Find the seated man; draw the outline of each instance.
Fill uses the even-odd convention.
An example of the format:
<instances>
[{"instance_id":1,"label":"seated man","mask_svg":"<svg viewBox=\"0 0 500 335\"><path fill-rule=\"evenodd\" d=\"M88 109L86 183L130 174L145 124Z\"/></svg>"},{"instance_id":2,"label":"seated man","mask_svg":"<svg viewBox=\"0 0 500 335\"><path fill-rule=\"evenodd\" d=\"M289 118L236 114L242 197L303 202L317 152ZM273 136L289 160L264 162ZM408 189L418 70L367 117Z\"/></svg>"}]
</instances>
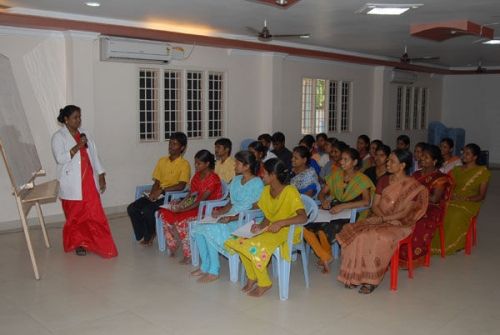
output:
<instances>
[{"instance_id":1,"label":"seated man","mask_svg":"<svg viewBox=\"0 0 500 335\"><path fill-rule=\"evenodd\" d=\"M292 155L293 155L291 151L285 147L285 135L281 132L275 132L272 136L273 153L283 162L284 162L287 167L288 170L291 170L291 163Z\"/></svg>"},{"instance_id":2,"label":"seated man","mask_svg":"<svg viewBox=\"0 0 500 335\"><path fill-rule=\"evenodd\" d=\"M164 192L178 191L182 191L186 186L190 179L190 166L188 161L182 157L187 144L187 138L185 134L181 132L176 132L171 135L169 143L169 156L160 158L154 170L152 175L154 183L149 193L143 197L138 199L128 206L127 211L131 219L136 239L144 245L151 245L156 235L155 228L155 220L154 213L164 203L163 196Z\"/></svg>"},{"instance_id":3,"label":"seated man","mask_svg":"<svg viewBox=\"0 0 500 335\"><path fill-rule=\"evenodd\" d=\"M226 138L221 138L215 141L215 148L214 150L216 158L215 168L215 172L219 177L222 180L226 183L229 184L235 175L235 161L233 157L231 157L232 143L230 139Z\"/></svg>"},{"instance_id":4,"label":"seated man","mask_svg":"<svg viewBox=\"0 0 500 335\"><path fill-rule=\"evenodd\" d=\"M271 146L272 138L270 134L265 133L260 135L259 134L258 141L260 142L267 148L267 152L265 157L263 158L263 162L264 162L272 158L277 158L277 157L271 150Z\"/></svg>"}]
</instances>

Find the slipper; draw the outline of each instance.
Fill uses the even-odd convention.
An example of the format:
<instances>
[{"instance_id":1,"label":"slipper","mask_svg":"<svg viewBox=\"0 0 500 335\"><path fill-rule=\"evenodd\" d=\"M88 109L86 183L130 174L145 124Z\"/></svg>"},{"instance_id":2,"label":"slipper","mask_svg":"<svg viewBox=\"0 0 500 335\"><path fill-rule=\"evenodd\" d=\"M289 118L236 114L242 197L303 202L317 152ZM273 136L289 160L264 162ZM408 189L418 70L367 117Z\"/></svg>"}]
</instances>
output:
<instances>
[{"instance_id":1,"label":"slipper","mask_svg":"<svg viewBox=\"0 0 500 335\"><path fill-rule=\"evenodd\" d=\"M358 293L363 294L370 294L376 289L377 285L373 285L367 284L366 285L362 285L359 290Z\"/></svg>"}]
</instances>

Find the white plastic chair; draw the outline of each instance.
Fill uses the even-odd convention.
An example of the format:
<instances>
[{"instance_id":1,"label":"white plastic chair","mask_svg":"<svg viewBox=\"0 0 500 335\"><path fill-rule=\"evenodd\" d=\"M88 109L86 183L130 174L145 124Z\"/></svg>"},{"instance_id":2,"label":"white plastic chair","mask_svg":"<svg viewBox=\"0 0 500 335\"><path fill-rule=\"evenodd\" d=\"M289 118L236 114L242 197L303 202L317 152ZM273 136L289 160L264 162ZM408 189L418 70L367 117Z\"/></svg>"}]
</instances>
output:
<instances>
[{"instance_id":1,"label":"white plastic chair","mask_svg":"<svg viewBox=\"0 0 500 335\"><path fill-rule=\"evenodd\" d=\"M160 216L159 211L156 211L155 213L156 227L156 231L159 251L166 251L166 244L163 226L163 222ZM201 201L198 208L198 212L197 217L194 221L198 221L203 218L203 214L206 210L205 207L212 201ZM168 202L167 201L167 195L164 203L166 204L172 200L176 200L181 199L187 196L190 192L178 192L173 194L169 194L169 198ZM227 184L223 181L221 181L222 190L222 194L221 198L213 201L219 201L223 200L227 198L229 193L229 188ZM191 253L192 255L196 254L198 256L198 251L190 236L189 236L191 243ZM210 210L210 214L213 208L218 206L212 206ZM199 265L199 257L197 261Z\"/></svg>"},{"instance_id":2,"label":"white plastic chair","mask_svg":"<svg viewBox=\"0 0 500 335\"><path fill-rule=\"evenodd\" d=\"M360 208L355 208L351 210L351 214L349 224L356 222L357 214L365 210L367 210L371 208L369 207L358 207ZM333 255L334 259L338 259L340 256L340 246L338 242L336 241L334 241L332 251L332 257ZM309 246L308 246L309 248L311 247Z\"/></svg>"},{"instance_id":3,"label":"white plastic chair","mask_svg":"<svg viewBox=\"0 0 500 335\"><path fill-rule=\"evenodd\" d=\"M304 278L306 287L310 287L309 286L308 260L302 231L301 233L299 242L295 244L293 242L294 238L295 226L302 226L310 222L314 222L318 214L318 207L314 200L308 196L304 195L300 195L304 204L306 213L308 218L307 222L299 225L291 225L289 229L288 240L287 240L289 256L288 256L289 262L282 258L282 254L281 247L278 247L272 255L276 257L273 261L274 274L277 274L278 280L280 300L287 300L289 291L290 271L292 255L295 252L300 251L302 258L302 262L304 274Z\"/></svg>"}]
</instances>

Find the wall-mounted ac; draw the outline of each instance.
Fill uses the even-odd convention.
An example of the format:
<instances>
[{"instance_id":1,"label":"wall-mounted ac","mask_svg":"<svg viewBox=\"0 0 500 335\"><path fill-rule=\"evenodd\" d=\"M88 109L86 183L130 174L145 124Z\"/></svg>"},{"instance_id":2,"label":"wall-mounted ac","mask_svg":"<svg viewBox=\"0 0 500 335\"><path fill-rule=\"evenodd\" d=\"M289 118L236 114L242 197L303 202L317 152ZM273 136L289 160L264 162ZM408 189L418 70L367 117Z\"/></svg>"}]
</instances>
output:
<instances>
[{"instance_id":1,"label":"wall-mounted ac","mask_svg":"<svg viewBox=\"0 0 500 335\"><path fill-rule=\"evenodd\" d=\"M165 42L144 40L143 40L103 36L100 39L100 52L101 60L106 61L122 61L148 63L167 63L173 60L179 60L184 59L184 49L179 47L174 47Z\"/></svg>"},{"instance_id":2,"label":"wall-mounted ac","mask_svg":"<svg viewBox=\"0 0 500 335\"><path fill-rule=\"evenodd\" d=\"M391 77L390 81L391 83L406 84L413 84L418 78L417 73L414 72L395 69L393 69L391 73Z\"/></svg>"}]
</instances>

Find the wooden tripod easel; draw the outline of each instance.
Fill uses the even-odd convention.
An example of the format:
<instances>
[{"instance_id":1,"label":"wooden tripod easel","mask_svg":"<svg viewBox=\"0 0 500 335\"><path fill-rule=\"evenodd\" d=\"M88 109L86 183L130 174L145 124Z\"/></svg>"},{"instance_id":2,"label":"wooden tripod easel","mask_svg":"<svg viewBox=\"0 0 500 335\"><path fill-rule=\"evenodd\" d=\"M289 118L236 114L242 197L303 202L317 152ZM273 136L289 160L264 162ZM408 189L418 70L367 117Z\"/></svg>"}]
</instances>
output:
<instances>
[{"instance_id":1,"label":"wooden tripod easel","mask_svg":"<svg viewBox=\"0 0 500 335\"><path fill-rule=\"evenodd\" d=\"M0 150L13 187L13 194L15 198L28 250L32 264L35 278L37 280L41 279L39 273L29 233L29 228L27 222L27 216L31 208L35 206L37 211L39 224L40 224L46 247L50 249L50 245L41 208L40 202L45 202L56 199L58 192L59 184L57 180L54 180L40 184L35 186L34 179L38 176L45 175L43 170L37 173L33 176L33 180L29 183L27 187L20 190L16 187L8 159L0 140Z\"/></svg>"}]
</instances>

